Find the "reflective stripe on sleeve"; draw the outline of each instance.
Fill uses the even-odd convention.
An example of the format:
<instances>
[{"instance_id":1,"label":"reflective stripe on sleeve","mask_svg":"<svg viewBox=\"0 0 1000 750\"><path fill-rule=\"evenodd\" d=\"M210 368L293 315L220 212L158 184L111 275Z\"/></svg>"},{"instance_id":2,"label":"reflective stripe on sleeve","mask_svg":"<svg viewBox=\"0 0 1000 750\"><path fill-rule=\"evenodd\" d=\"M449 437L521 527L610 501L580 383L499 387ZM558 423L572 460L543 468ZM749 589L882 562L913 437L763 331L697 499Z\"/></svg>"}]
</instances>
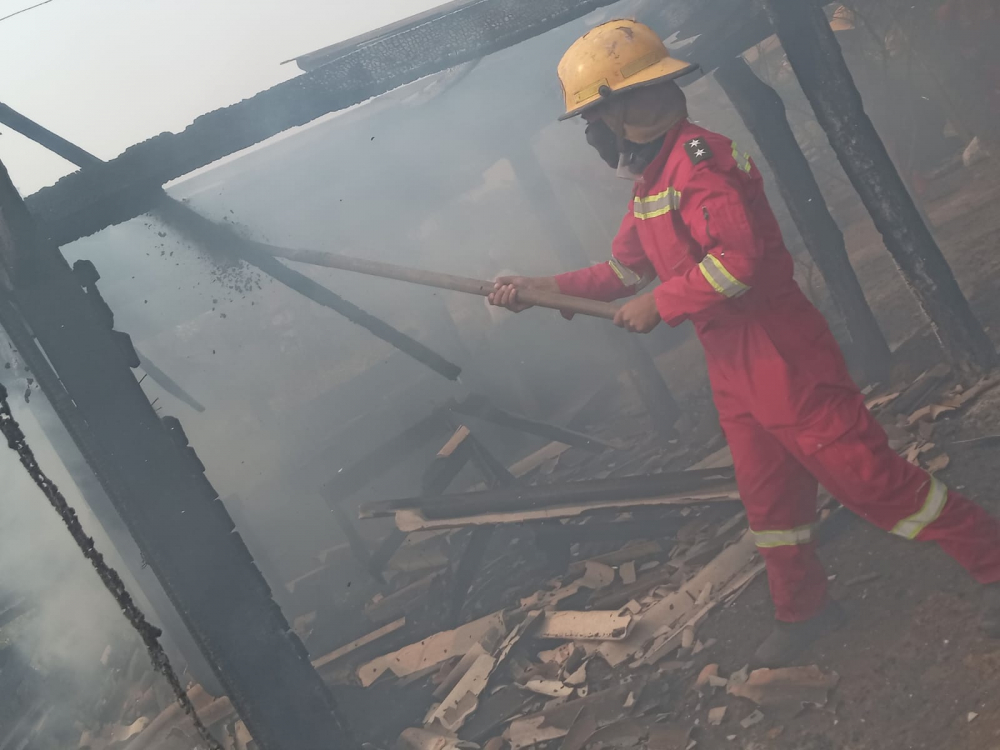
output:
<instances>
[{"instance_id":1,"label":"reflective stripe on sleeve","mask_svg":"<svg viewBox=\"0 0 1000 750\"><path fill-rule=\"evenodd\" d=\"M624 286L634 286L641 282L642 277L623 264L616 258L613 258L607 262L614 273Z\"/></svg>"},{"instance_id":2,"label":"reflective stripe on sleeve","mask_svg":"<svg viewBox=\"0 0 1000 750\"><path fill-rule=\"evenodd\" d=\"M814 523L788 530L778 530L752 531L756 546L760 548L769 548L785 546L796 546L806 544L812 541Z\"/></svg>"},{"instance_id":3,"label":"reflective stripe on sleeve","mask_svg":"<svg viewBox=\"0 0 1000 750\"><path fill-rule=\"evenodd\" d=\"M640 275L628 267L623 264L616 258L613 258L607 262L610 268L622 284L627 287L634 287L634 292L639 292L649 284L655 278L651 275Z\"/></svg>"},{"instance_id":4,"label":"reflective stripe on sleeve","mask_svg":"<svg viewBox=\"0 0 1000 750\"><path fill-rule=\"evenodd\" d=\"M926 499L922 507L915 513L899 522L892 528L891 533L912 540L916 538L927 526L937 520L947 501L948 489L946 485L935 478L931 477L930 486Z\"/></svg>"},{"instance_id":5,"label":"reflective stripe on sleeve","mask_svg":"<svg viewBox=\"0 0 1000 750\"><path fill-rule=\"evenodd\" d=\"M669 186L667 189L657 194L644 197L635 197L633 206L635 218L642 220L658 217L679 208L681 193Z\"/></svg>"},{"instance_id":6,"label":"reflective stripe on sleeve","mask_svg":"<svg viewBox=\"0 0 1000 750\"><path fill-rule=\"evenodd\" d=\"M699 264L700 271L711 286L720 294L728 298L735 298L748 291L751 288L734 277L715 256L708 254Z\"/></svg>"},{"instance_id":7,"label":"reflective stripe on sleeve","mask_svg":"<svg viewBox=\"0 0 1000 750\"><path fill-rule=\"evenodd\" d=\"M751 158L749 153L744 153L741 158L738 147L734 140L732 143L732 155L739 168L748 173L751 171L752 165Z\"/></svg>"}]
</instances>

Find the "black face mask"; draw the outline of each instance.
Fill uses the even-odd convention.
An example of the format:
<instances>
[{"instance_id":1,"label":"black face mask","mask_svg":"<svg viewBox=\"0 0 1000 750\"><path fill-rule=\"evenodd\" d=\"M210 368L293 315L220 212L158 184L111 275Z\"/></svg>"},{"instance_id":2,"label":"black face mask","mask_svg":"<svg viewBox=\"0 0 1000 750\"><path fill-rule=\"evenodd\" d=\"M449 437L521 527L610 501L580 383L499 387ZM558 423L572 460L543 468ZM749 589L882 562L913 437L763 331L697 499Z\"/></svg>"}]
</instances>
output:
<instances>
[{"instance_id":1,"label":"black face mask","mask_svg":"<svg viewBox=\"0 0 1000 750\"><path fill-rule=\"evenodd\" d=\"M638 144L625 140L619 145L618 138L603 120L594 120L588 124L585 133L588 144L594 148L609 167L617 170L622 162L623 158L635 174L640 174L658 154L662 147L665 138L661 137L648 144Z\"/></svg>"},{"instance_id":2,"label":"black face mask","mask_svg":"<svg viewBox=\"0 0 1000 750\"><path fill-rule=\"evenodd\" d=\"M587 124L585 133L587 142L596 150L602 159L613 169L617 169L619 162L619 150L616 136L602 120L595 120Z\"/></svg>"}]
</instances>

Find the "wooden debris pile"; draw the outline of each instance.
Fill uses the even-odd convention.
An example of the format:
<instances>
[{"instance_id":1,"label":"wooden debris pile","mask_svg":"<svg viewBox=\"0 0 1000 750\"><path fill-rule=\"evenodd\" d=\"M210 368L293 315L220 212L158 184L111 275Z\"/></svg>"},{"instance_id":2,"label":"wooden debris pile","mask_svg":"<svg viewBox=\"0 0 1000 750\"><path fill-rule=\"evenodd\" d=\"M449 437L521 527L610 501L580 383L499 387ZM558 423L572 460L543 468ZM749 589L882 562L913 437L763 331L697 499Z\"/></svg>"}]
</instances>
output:
<instances>
[{"instance_id":1,"label":"wooden debris pile","mask_svg":"<svg viewBox=\"0 0 1000 750\"><path fill-rule=\"evenodd\" d=\"M982 396L1000 384L1000 376L990 375L968 384L954 382L952 370L946 365L939 365L921 374L906 388L871 395L866 404L882 423L889 435L890 445L910 462L924 468L932 474L945 470L952 460L944 448L949 436L941 428L941 424L961 417ZM986 441L993 436L953 442L956 445Z\"/></svg>"},{"instance_id":2,"label":"wooden debris pile","mask_svg":"<svg viewBox=\"0 0 1000 750\"><path fill-rule=\"evenodd\" d=\"M687 747L690 729L673 725L664 707L667 698L696 676L713 644L698 639L699 626L714 608L732 602L763 569L741 513L732 508L728 515L685 513L670 543L634 540L608 553L571 562L564 575L551 579L517 604L363 662L348 678L368 689L394 681L413 700L422 698L428 705L421 724L402 731L395 743L400 750L435 750L482 747L494 750L548 746L574 749L644 745L658 748Z\"/></svg>"}]
</instances>

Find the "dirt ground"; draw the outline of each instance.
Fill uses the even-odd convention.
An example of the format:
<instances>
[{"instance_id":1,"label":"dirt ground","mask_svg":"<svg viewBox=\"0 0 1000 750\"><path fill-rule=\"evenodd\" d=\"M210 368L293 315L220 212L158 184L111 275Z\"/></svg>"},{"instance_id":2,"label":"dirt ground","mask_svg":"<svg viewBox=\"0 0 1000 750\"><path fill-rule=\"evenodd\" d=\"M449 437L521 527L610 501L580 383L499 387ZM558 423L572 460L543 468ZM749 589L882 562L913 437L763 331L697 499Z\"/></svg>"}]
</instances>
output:
<instances>
[{"instance_id":1,"label":"dirt ground","mask_svg":"<svg viewBox=\"0 0 1000 750\"><path fill-rule=\"evenodd\" d=\"M698 748L741 747L756 750L1000 750L1000 642L983 637L976 628L979 590L963 570L935 547L896 539L844 511L820 551L832 579L831 594L845 604L851 620L835 634L828 636L798 662L838 672L841 678L830 704L785 721L769 718L748 730L738 723L755 709L749 702L723 696L700 698L689 692L679 700L678 715L699 723ZM990 167L956 171L930 187L941 195L924 203L939 242L976 311L996 339L1000 329L1000 296L995 292L1000 266L1000 215L994 207L999 188ZM917 331L916 335L897 350L897 375L904 378L933 364L941 358L870 222L859 219L844 230L858 273L890 339L897 343ZM1000 515L1000 464L995 457L1000 442L958 445L956 441L1000 433L1000 393L992 392L964 414L936 426L933 440L947 451L952 462L939 476L953 488L963 491L995 513ZM711 660L720 662L723 675L741 668L770 628L773 612L762 577L732 606L713 617L699 637L719 639ZM721 727L705 727L708 708L728 704L730 708Z\"/></svg>"}]
</instances>

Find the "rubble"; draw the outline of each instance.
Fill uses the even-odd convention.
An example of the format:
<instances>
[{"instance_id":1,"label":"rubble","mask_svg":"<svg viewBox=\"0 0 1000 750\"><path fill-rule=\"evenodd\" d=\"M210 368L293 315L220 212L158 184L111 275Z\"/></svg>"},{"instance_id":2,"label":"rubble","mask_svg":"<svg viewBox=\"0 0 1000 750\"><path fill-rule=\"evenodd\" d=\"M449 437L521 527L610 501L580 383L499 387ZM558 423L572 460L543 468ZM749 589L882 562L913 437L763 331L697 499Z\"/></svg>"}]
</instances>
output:
<instances>
[{"instance_id":1,"label":"rubble","mask_svg":"<svg viewBox=\"0 0 1000 750\"><path fill-rule=\"evenodd\" d=\"M439 665L450 658L463 655L492 630L504 628L503 614L498 612L449 631L440 633L393 653L375 659L359 667L357 673L362 685L366 687L370 685L389 669L398 677L405 677Z\"/></svg>"},{"instance_id":2,"label":"rubble","mask_svg":"<svg viewBox=\"0 0 1000 750\"><path fill-rule=\"evenodd\" d=\"M545 744L571 750L640 746L653 750L694 747L690 726L664 710L672 688L694 687L703 726L714 727L730 721L746 730L770 718L792 717L808 706L825 706L839 678L814 666L750 672L748 666L726 678L701 655L715 643L698 633L714 609L732 603L764 570L742 511L698 495L697 483L731 475L698 474L675 480L686 489L664 504L661 497L626 499L610 494L595 502L562 501L559 492L526 493L516 485L508 491L471 497L476 504L457 513L464 495L425 498L402 508L399 500L368 505L393 514L400 529L506 524L516 536L516 528L540 529L547 544L563 539L567 549L533 585L508 598L491 614L369 661L356 670L357 679L366 687L386 673L415 690L422 679L434 697L422 727L407 729L408 736L439 743L464 741L513 750ZM916 461L943 468L948 458L931 440L934 418L965 408L987 385L942 392L950 373L926 375L920 386L870 398L873 408L897 420L901 450ZM552 443L532 458L530 472L560 457L552 473L535 472L538 481L573 482L577 452ZM708 696L746 699L757 705L753 712L732 718L732 705L702 705ZM640 535L654 518L668 521L663 531L644 539L602 532L616 523ZM408 570L387 599L432 572L448 579L448 566ZM696 464L701 472L730 471L731 456L725 447ZM507 564L490 569L493 579L510 578ZM707 493L718 500L732 490L720 485ZM857 586L876 578L872 575L855 577L846 585ZM500 505L488 508L486 497L498 497ZM827 507L820 516L824 521L833 511ZM657 689L643 690L652 680ZM639 479L622 487L639 486Z\"/></svg>"},{"instance_id":3,"label":"rubble","mask_svg":"<svg viewBox=\"0 0 1000 750\"><path fill-rule=\"evenodd\" d=\"M629 692L628 686L621 686L612 689L564 703L531 715L513 721L504 736L510 744L512 750L517 750L567 736L585 710L597 728L609 725L624 716L624 703Z\"/></svg>"},{"instance_id":4,"label":"rubble","mask_svg":"<svg viewBox=\"0 0 1000 750\"><path fill-rule=\"evenodd\" d=\"M823 673L816 665L804 667L795 667L776 669L759 669L750 673L746 681L741 683L730 683L727 691L730 695L748 699L761 706L782 714L794 715L807 706L823 707L827 703L830 691L838 684L839 676L836 672Z\"/></svg>"}]
</instances>

